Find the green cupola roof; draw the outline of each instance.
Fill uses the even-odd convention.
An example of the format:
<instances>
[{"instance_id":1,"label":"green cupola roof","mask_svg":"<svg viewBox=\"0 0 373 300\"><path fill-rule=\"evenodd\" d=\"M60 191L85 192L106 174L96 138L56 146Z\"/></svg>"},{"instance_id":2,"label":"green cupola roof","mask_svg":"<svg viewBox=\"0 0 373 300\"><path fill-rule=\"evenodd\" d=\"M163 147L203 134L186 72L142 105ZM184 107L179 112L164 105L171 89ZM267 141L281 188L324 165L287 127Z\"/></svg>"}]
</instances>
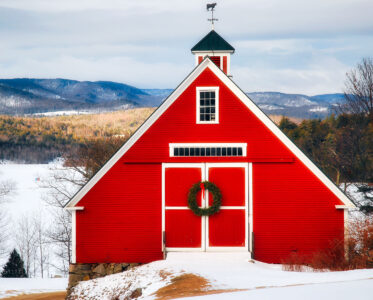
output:
<instances>
[{"instance_id":1,"label":"green cupola roof","mask_svg":"<svg viewBox=\"0 0 373 300\"><path fill-rule=\"evenodd\" d=\"M232 46L217 33L213 30L211 30L208 34L195 45L191 50L192 52L207 51L221 51L234 52L235 50Z\"/></svg>"}]
</instances>

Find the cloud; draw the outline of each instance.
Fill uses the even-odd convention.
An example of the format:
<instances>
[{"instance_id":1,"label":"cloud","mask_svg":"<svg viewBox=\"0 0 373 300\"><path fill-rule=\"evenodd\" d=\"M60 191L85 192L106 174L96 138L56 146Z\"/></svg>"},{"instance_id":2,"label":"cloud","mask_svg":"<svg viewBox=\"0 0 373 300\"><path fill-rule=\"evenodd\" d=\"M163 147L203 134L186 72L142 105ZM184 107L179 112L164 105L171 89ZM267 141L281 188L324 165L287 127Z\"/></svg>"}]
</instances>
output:
<instances>
[{"instance_id":1,"label":"cloud","mask_svg":"<svg viewBox=\"0 0 373 300\"><path fill-rule=\"evenodd\" d=\"M133 84L142 87L175 87L194 66L194 60L189 49L210 30L205 4L198 0L183 1L177 0L0 0L0 77L65 77L84 80L110 80ZM320 91L334 92L340 90L345 72L363 57L373 54L373 20L371 16L373 2L365 0L316 0L312 1L278 0L255 1L225 0L218 3L216 15L220 19L216 26L217 31L237 49L232 59L232 72L244 90L274 90L316 93Z\"/></svg>"}]
</instances>

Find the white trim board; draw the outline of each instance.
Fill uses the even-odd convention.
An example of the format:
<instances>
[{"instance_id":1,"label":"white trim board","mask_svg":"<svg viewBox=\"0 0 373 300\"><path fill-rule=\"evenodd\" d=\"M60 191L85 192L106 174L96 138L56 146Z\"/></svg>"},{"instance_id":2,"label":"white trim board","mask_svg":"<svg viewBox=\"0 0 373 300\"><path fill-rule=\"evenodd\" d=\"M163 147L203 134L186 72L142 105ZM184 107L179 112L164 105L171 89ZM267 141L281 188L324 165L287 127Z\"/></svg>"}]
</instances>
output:
<instances>
[{"instance_id":1,"label":"white trim board","mask_svg":"<svg viewBox=\"0 0 373 300\"><path fill-rule=\"evenodd\" d=\"M171 94L161 105L140 127L118 151L112 157L75 195L64 207L74 207L87 193L104 175L141 137L157 120L178 98L203 71L208 68L251 110L274 135L278 137L283 144L338 198L348 207L354 208L355 206L347 196L319 169L272 121L266 114L259 109L259 108L231 79L206 56L204 60L199 64Z\"/></svg>"}]
</instances>

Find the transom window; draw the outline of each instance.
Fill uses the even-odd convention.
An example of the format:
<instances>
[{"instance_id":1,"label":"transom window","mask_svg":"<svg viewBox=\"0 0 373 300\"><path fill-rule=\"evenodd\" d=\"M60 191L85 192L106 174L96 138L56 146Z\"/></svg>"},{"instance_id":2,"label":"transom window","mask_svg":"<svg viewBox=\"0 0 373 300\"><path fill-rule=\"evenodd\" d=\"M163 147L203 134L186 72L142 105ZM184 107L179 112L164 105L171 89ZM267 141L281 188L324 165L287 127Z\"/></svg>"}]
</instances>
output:
<instances>
[{"instance_id":1,"label":"transom window","mask_svg":"<svg viewBox=\"0 0 373 300\"><path fill-rule=\"evenodd\" d=\"M219 144L211 143L197 144L189 143L187 144L170 144L170 156L173 157L234 157L236 156L241 157L246 156L246 152L247 144L241 143L233 143Z\"/></svg>"},{"instance_id":2,"label":"transom window","mask_svg":"<svg viewBox=\"0 0 373 300\"><path fill-rule=\"evenodd\" d=\"M218 116L218 109L219 87L197 87L197 123L219 123Z\"/></svg>"}]
</instances>

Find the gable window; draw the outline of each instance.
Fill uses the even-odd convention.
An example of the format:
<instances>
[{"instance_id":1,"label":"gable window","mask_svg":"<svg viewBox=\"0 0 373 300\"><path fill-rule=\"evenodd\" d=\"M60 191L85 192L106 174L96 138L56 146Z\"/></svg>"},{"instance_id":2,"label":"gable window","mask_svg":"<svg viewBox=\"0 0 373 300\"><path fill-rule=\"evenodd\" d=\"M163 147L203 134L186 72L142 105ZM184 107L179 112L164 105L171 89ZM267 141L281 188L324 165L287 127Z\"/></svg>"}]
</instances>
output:
<instances>
[{"instance_id":1,"label":"gable window","mask_svg":"<svg viewBox=\"0 0 373 300\"><path fill-rule=\"evenodd\" d=\"M197 123L200 124L219 123L219 87L197 87Z\"/></svg>"},{"instance_id":2,"label":"gable window","mask_svg":"<svg viewBox=\"0 0 373 300\"><path fill-rule=\"evenodd\" d=\"M169 143L170 151L170 157L191 157L195 156L200 157L236 157L234 156L242 157L246 156L247 150L247 143L179 143Z\"/></svg>"}]
</instances>

